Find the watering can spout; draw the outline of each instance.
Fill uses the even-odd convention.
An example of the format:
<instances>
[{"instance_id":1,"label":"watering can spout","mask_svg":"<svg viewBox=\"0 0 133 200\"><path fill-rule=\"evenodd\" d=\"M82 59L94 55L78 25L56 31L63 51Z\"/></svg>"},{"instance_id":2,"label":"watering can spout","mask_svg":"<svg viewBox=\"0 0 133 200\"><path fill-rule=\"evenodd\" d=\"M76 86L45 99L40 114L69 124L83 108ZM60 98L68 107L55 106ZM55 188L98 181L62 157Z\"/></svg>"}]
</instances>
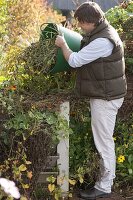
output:
<instances>
[{"instance_id":1,"label":"watering can spout","mask_svg":"<svg viewBox=\"0 0 133 200\"><path fill-rule=\"evenodd\" d=\"M67 28L63 27L63 26L52 23L47 23L47 25L45 24L42 24L41 27L41 35L44 40L47 39L55 39L57 35L64 35L64 37L69 47L72 51L77 52L80 50L80 45L82 38L82 36L78 33ZM53 74L56 73L70 70L71 67L70 67L68 63L65 59L63 55L62 51L59 47L58 49L55 61L55 65L52 66L49 73ZM45 27L43 26L45 25Z\"/></svg>"}]
</instances>

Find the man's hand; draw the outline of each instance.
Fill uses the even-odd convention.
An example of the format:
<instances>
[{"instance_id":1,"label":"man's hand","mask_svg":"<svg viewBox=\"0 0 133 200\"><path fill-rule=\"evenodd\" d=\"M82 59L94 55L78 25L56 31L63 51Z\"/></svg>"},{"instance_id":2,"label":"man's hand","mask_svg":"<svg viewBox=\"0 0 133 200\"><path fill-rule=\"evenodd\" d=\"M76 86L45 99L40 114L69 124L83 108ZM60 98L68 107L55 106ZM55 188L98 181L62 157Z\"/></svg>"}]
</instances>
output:
<instances>
[{"instance_id":1,"label":"man's hand","mask_svg":"<svg viewBox=\"0 0 133 200\"><path fill-rule=\"evenodd\" d=\"M55 41L55 45L61 48L64 56L67 61L68 61L70 54L71 56L72 51L68 46L66 41L64 37L65 36L62 36L58 35Z\"/></svg>"},{"instance_id":2,"label":"man's hand","mask_svg":"<svg viewBox=\"0 0 133 200\"><path fill-rule=\"evenodd\" d=\"M56 45L61 48L65 45L66 45L66 42L64 36L62 36L58 35L55 41L55 45Z\"/></svg>"}]
</instances>

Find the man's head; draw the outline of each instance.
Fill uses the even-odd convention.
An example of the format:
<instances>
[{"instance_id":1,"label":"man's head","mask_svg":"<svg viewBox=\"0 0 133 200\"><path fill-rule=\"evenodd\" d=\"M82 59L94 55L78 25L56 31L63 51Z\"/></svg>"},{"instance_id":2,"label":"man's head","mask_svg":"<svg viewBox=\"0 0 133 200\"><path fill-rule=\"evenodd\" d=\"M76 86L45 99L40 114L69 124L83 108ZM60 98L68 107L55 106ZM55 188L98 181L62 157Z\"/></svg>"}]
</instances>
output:
<instances>
[{"instance_id":1,"label":"man's head","mask_svg":"<svg viewBox=\"0 0 133 200\"><path fill-rule=\"evenodd\" d=\"M79 26L86 32L90 32L99 24L101 24L99 23L105 19L105 17L104 12L103 12L98 4L94 2L87 2L82 4L76 9L78 10L76 10L74 15L75 19L77 19L79 23Z\"/></svg>"}]
</instances>

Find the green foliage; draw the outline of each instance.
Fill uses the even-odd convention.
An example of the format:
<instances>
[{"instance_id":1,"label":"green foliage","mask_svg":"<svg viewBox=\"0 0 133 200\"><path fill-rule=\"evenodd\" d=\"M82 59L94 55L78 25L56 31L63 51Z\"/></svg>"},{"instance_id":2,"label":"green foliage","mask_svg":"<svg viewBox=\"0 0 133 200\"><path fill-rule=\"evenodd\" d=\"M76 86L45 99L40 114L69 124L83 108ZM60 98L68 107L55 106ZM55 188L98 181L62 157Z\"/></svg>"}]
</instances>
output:
<instances>
[{"instance_id":1,"label":"green foliage","mask_svg":"<svg viewBox=\"0 0 133 200\"><path fill-rule=\"evenodd\" d=\"M119 32L121 33L122 31L122 24L127 20L129 16L128 17L128 12L124 9L119 6L116 6L116 7L109 9L106 14L106 17L113 27L115 27L118 31Z\"/></svg>"},{"instance_id":2,"label":"green foliage","mask_svg":"<svg viewBox=\"0 0 133 200\"><path fill-rule=\"evenodd\" d=\"M72 177L82 183L84 182L85 184L90 185L97 179L99 172L100 160L99 156L96 151L93 139L91 128L91 119L89 107L88 108L89 102L87 101L76 102L75 105L71 108L70 125L71 129L73 130L73 134L70 135L70 173ZM83 182L80 180L83 179Z\"/></svg>"},{"instance_id":3,"label":"green foliage","mask_svg":"<svg viewBox=\"0 0 133 200\"><path fill-rule=\"evenodd\" d=\"M1 116L3 117L3 124L1 125L0 144L1 160L0 169L1 173L7 177L17 181L22 193L25 197L29 198L28 193L31 195L34 189L35 177L39 174L42 164L41 162L36 171L35 161L39 158L41 161L40 151L42 143L38 143L38 136L40 136L41 140L46 142L44 149L48 147L46 154L49 155L50 151L53 147L53 143L57 144L60 139L70 137L70 174L73 179L69 181L71 185L75 185L75 180L81 184L86 181L86 173L87 175L87 184L91 184L96 180L99 173L99 157L94 147L91 129L90 117L90 113L87 102L72 107L74 102L71 105L71 115L70 126L72 130L70 132L67 122L58 115L55 111L51 112L46 109L40 111L34 104L29 106L25 103L32 99L37 100L40 98L45 99L47 94L52 93L54 95L59 92L65 90L65 92L74 87L75 74L70 72L65 72L53 75L46 74L55 61L55 54L57 49L52 48L54 41L50 41L51 44L40 44L40 24L51 21L57 23L65 19L59 15L40 0L39 1L33 0L14 0L8 1L4 0L0 0L0 16L1 20L0 25L0 37L1 47L0 45L1 58L0 62L4 72L5 77L0 77L1 88L0 99ZM117 169L117 180L118 184L128 184L132 183L133 171L133 159L132 155L133 149L133 145L132 130L133 126L132 122L133 118L131 116L131 121L122 122L118 122L116 128L116 141ZM133 3L131 2L124 7L122 5L108 11L106 15L111 24L117 29L125 41L126 57L126 64L132 73L132 47L128 44L132 38L132 23L132 18L129 17L129 12L132 12ZM55 181L49 180L49 191L53 190L56 200L60 195L60 190L53 185ZM37 149L37 155L33 154L35 149ZM48 56L43 57L44 53ZM31 140L32 146L29 145ZM35 147L31 148L34 143ZM45 162L46 156L43 160ZM121 143L121 138L123 138Z\"/></svg>"},{"instance_id":4,"label":"green foliage","mask_svg":"<svg viewBox=\"0 0 133 200\"><path fill-rule=\"evenodd\" d=\"M127 57L125 60L126 64L128 67L128 72L132 74L133 74L133 58L131 57Z\"/></svg>"},{"instance_id":5,"label":"green foliage","mask_svg":"<svg viewBox=\"0 0 133 200\"><path fill-rule=\"evenodd\" d=\"M52 8L48 7L46 2L40 0L36 2L36 0L30 1L32 0L21 0L23 1L18 0L14 1L14 0L9 1L3 0L2 10L3 8L4 10L4 5L6 5L6 11L8 11L4 13L8 20L7 22L3 21L2 27L4 27L5 26L8 31L4 40L4 37L2 37L3 42L1 47L3 51L2 52L2 63L3 73L4 71L6 76L11 75L11 74L16 77L16 72L18 72L18 69L24 70L25 65L23 64L25 63L20 63L20 56L25 49L29 50L30 46L32 47L32 43L36 44L39 40L41 30L40 29L41 24L50 22L52 19L52 22L58 23L63 20L64 20L64 17L60 15L55 11ZM34 66L31 66L31 63L28 63L27 69L29 67L34 69ZM43 62L43 67L49 67L46 65L48 64ZM27 59L26 56L25 59Z\"/></svg>"},{"instance_id":6,"label":"green foliage","mask_svg":"<svg viewBox=\"0 0 133 200\"><path fill-rule=\"evenodd\" d=\"M73 129L73 133L70 137L70 167L72 171L76 171L79 167L81 167L86 160L87 158L88 153L88 149L90 150L92 147L92 137L90 121L90 117L88 118L86 116L86 121L84 118L82 122L71 117L71 121L70 122L71 128ZM88 119L88 123L87 120L87 118Z\"/></svg>"},{"instance_id":7,"label":"green foliage","mask_svg":"<svg viewBox=\"0 0 133 200\"><path fill-rule=\"evenodd\" d=\"M34 0L31 2L30 0L22 1L15 1L11 0L7 5L7 11L10 12L10 16L8 22L6 26L10 33L7 36L8 40L4 44L6 47L3 52L2 57L2 62L3 74L9 79L16 83L18 88L21 93L38 98L38 97L46 95L50 92L55 93L67 88L69 90L73 85L74 79L72 73L68 72L57 74L53 76L47 73L54 64L55 62L55 56L57 52L57 47L54 46L55 37L52 39L43 40L42 35L40 28L41 24L46 23L51 21L58 23L65 18L53 10L40 0L38 3Z\"/></svg>"},{"instance_id":8,"label":"green foliage","mask_svg":"<svg viewBox=\"0 0 133 200\"><path fill-rule=\"evenodd\" d=\"M116 179L117 184L120 187L124 186L125 187L132 186L133 180L133 114L131 114L131 116L124 122L119 120L116 125L115 132L114 137L115 135L116 148L117 164L117 168L116 172L117 176L117 181Z\"/></svg>"},{"instance_id":9,"label":"green foliage","mask_svg":"<svg viewBox=\"0 0 133 200\"><path fill-rule=\"evenodd\" d=\"M40 75L41 73L45 74L49 71L51 66L55 64L55 57L57 53L57 48L54 44L55 42L55 38L44 40L41 37L39 41L39 42L32 44L27 48L24 51L21 57L22 57L22 62L24 62L24 68L29 75L33 77L34 75L38 74Z\"/></svg>"},{"instance_id":10,"label":"green foliage","mask_svg":"<svg viewBox=\"0 0 133 200\"><path fill-rule=\"evenodd\" d=\"M37 181L35 177L38 175L36 173L40 173L41 165L46 165L46 161L47 157L52 151L53 145L57 144L62 137L65 138L69 136L70 130L67 123L58 113L54 113L47 110L40 111L33 105L26 107L25 102L25 97L17 93L17 87L13 85L8 81L2 83L0 86L1 93L0 94L0 98L1 116L3 116L3 124L0 124L1 131L0 138L0 152L1 150L0 167L1 175L7 178L17 181L22 194L26 196L28 191L32 191L33 187L34 181ZM35 170L35 164L36 160L32 156L32 144L30 150L30 141L40 136L40 139L44 135L45 140L44 141L44 147L42 152L44 156L43 158L39 157L38 152L36 152L41 162L38 165L37 172ZM42 145L41 143L36 146ZM63 135L60 133L66 133ZM34 153L34 157L36 156ZM34 161L34 163L31 162Z\"/></svg>"},{"instance_id":11,"label":"green foliage","mask_svg":"<svg viewBox=\"0 0 133 200\"><path fill-rule=\"evenodd\" d=\"M100 164L99 161L100 159L95 150L93 142L91 127L91 120L87 102L82 102L75 104L71 111L70 126L74 132L70 136L70 174L75 180L79 180L80 175L83 179L84 184L91 185L98 177L95 175L99 174L99 168ZM123 186L129 188L127 187L132 187L133 179L133 113L128 119L124 121L119 119L117 120L115 129L114 138L116 145L116 156L117 162L116 179L115 186L122 188Z\"/></svg>"},{"instance_id":12,"label":"green foliage","mask_svg":"<svg viewBox=\"0 0 133 200\"><path fill-rule=\"evenodd\" d=\"M123 29L123 27L122 27L124 23L125 23L128 18L130 18L130 13L132 13L133 9L133 2L131 1L127 2L124 2L117 6L114 6L116 7L110 9L105 13L106 15L107 20L111 23L112 26L117 29L119 33L122 33Z\"/></svg>"},{"instance_id":13,"label":"green foliage","mask_svg":"<svg viewBox=\"0 0 133 200\"><path fill-rule=\"evenodd\" d=\"M125 38L123 39L131 40L132 42L133 36L133 17L129 17L125 22L124 21L122 26L123 30L124 34L125 32Z\"/></svg>"},{"instance_id":14,"label":"green foliage","mask_svg":"<svg viewBox=\"0 0 133 200\"><path fill-rule=\"evenodd\" d=\"M33 193L37 180L39 174L46 164L48 155L54 153L55 153L55 146L60 139L68 137L70 130L66 121L56 113L50 112L45 108L41 111L34 105L29 105L28 100L33 97L37 101L40 96L44 98L47 93L51 90L54 92L59 91L66 87L69 89L68 82L69 75L66 73L58 74L54 77L46 73L51 65L51 60L53 64L52 56L54 56L54 51L49 52L49 48L54 46L52 42L51 46L43 43L40 44L40 25L51 21L57 23L65 19L50 7L48 7L45 1L27 0L12 0L10 1L3 1L2 9L6 8L5 16L8 20L3 21L2 27L3 31L1 37L1 68L3 69L1 79L1 88L0 99L1 115L3 119L3 123L0 127L1 131L0 138L0 150L1 154L0 165L0 170L2 175L16 181L23 195L22 199L27 199L32 198ZM2 82L3 78L8 81ZM4 31L8 29L8 33ZM48 58L45 56L51 56ZM62 133L66 133L63 136ZM38 56L40 61L38 61Z\"/></svg>"},{"instance_id":15,"label":"green foliage","mask_svg":"<svg viewBox=\"0 0 133 200\"><path fill-rule=\"evenodd\" d=\"M129 73L133 73L133 61L132 57L133 53L133 46L132 42L133 38L133 18L131 15L133 11L133 1L129 1L129 2L124 1L124 2L114 8L109 9L106 13L106 16L108 20L114 28L116 28L119 33L121 37L124 42L125 52L126 70Z\"/></svg>"}]
</instances>

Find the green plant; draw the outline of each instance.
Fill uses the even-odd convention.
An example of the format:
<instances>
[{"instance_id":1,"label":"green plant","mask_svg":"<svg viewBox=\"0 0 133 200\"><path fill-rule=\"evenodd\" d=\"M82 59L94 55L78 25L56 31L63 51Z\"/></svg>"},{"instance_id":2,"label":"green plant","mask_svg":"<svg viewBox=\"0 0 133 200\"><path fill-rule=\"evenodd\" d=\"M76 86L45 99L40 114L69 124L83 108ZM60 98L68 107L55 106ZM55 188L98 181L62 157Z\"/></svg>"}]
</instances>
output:
<instances>
[{"instance_id":1,"label":"green plant","mask_svg":"<svg viewBox=\"0 0 133 200\"><path fill-rule=\"evenodd\" d=\"M2 53L2 59L1 66L3 70L3 73L5 73L6 77L11 78L17 79L16 75L17 76L21 77L21 82L23 77L25 80L27 76L24 72L24 68L25 66L23 62L20 63L20 57L26 48L31 50L33 45L31 44L35 43L36 45L39 40L41 31L40 27L43 23L47 23L51 21L57 23L61 22L65 18L63 16L59 14L50 7L51 6L48 7L46 2L44 1L39 0L39 1L34 0L32 1L28 0L24 1L17 0L5 1L3 0L2 6L2 10L4 14L6 16L3 16L9 20L4 20L2 24L2 28L6 27L7 32L5 38L2 35L1 40L4 41L1 46L3 50ZM26 67L31 69L35 65L31 66L31 61ZM48 67L46 62L45 64L43 59L43 67ZM6 12L3 11L6 7ZM30 79L32 77L28 77L27 79L29 78ZM25 58L26 60L26 56L25 54Z\"/></svg>"},{"instance_id":2,"label":"green plant","mask_svg":"<svg viewBox=\"0 0 133 200\"><path fill-rule=\"evenodd\" d=\"M87 186L92 185L97 178L99 173L100 159L99 155L97 154L93 140L93 138L91 128L91 119L89 107L88 108L89 102L87 101L78 101L77 103L73 104L72 103L70 122L70 126L74 133L70 135L70 174L72 178L77 181L82 185L83 183Z\"/></svg>"},{"instance_id":3,"label":"green plant","mask_svg":"<svg viewBox=\"0 0 133 200\"><path fill-rule=\"evenodd\" d=\"M7 10L3 12L6 20L3 21L2 27L3 31L0 39L4 43L1 43L2 54L1 58L2 75L4 75L4 83L1 75L0 96L1 115L3 119L3 122L0 127L1 131L0 138L0 149L1 153L0 162L0 170L3 175L16 181L21 191L22 196L21 199L28 199L32 198L36 185L38 176L44 166L46 166L46 159L48 155L55 152L55 146L62 136L65 139L70 131L67 123L56 111L48 111L47 108L52 106L50 102L45 108L45 101L44 103L44 107L39 109L34 104L41 97L46 99L46 95L51 91L55 93L61 90L65 87L69 88L68 83L70 79L69 73L64 73L58 74L54 77L42 72L43 68L47 69L49 60L42 60L40 68L32 63L33 59L29 59L26 63L28 57L36 58L35 52L33 52L26 57L26 51L33 50L32 46L38 42L40 37L40 25L43 23L52 21L58 23L65 18L51 8L47 6L46 2L40 0L38 1L34 0L32 1L28 0L24 1L16 0L6 1L2 0L2 8ZM47 52L48 48L43 48L43 51ZM65 131L65 135L58 134ZM34 103L29 102L34 99ZM4 32L4 30L8 30L8 32ZM22 54L24 55L23 60L22 59ZM31 73L35 71L38 73ZM45 44L43 43L41 47ZM42 48L39 53L41 53Z\"/></svg>"},{"instance_id":4,"label":"green plant","mask_svg":"<svg viewBox=\"0 0 133 200\"><path fill-rule=\"evenodd\" d=\"M47 74L47 71L54 62L54 54L56 50L55 47L51 53L47 53L49 49L53 47L54 41L50 40L44 41L42 42L40 26L45 23L51 22L59 23L65 19L61 14L54 10L44 1L39 0L39 1L34 0L31 2L30 0L22 1L18 0L14 0L8 1L2 0L2 11L7 10L4 12L4 19L9 19L2 22L2 28L6 27L7 32L5 39L1 36L1 41L6 41L2 45L2 57L1 68L3 69L2 73L6 76L6 78L11 80L16 81L17 87L21 90L21 94L24 93L37 97L41 95L45 95L50 92L58 92L65 88L69 88L69 82L74 82L71 78L71 73L66 73L57 74L53 77L52 75ZM44 44L45 43L52 43L50 44ZM53 57L53 59L50 58Z\"/></svg>"},{"instance_id":5,"label":"green plant","mask_svg":"<svg viewBox=\"0 0 133 200\"><path fill-rule=\"evenodd\" d=\"M47 109L39 111L36 106L32 105L28 106L28 105L24 103L25 99L26 98L18 93L16 85L12 85L10 81L5 81L1 86L0 100L1 112L1 116L3 116L4 123L1 125L0 144L1 157L0 160L0 170L2 175L7 178L17 181L18 185L21 190L21 192L25 197L29 198L29 193L32 197L32 191L34 190L38 176L42 169L46 164L46 159L49 154L52 153L52 147L57 144L62 137L64 138L68 137L70 130L67 123L58 113L46 110ZM61 131L65 133L64 135L60 135Z\"/></svg>"},{"instance_id":6,"label":"green plant","mask_svg":"<svg viewBox=\"0 0 133 200\"><path fill-rule=\"evenodd\" d=\"M113 28L116 28L120 35L122 40L124 43L125 52L126 70L129 73L133 73L133 63L132 58L133 50L133 46L132 42L133 36L132 31L133 33L133 18L130 14L132 13L133 7L133 2L131 1L124 1L124 2L114 8L109 9L106 13L106 16L111 25L115 27Z\"/></svg>"},{"instance_id":7,"label":"green plant","mask_svg":"<svg viewBox=\"0 0 133 200\"><path fill-rule=\"evenodd\" d=\"M116 172L117 178L116 182L119 187L132 187L133 179L133 141L133 123L132 125L133 119L133 114L131 114L130 118L126 121L125 122L121 121L118 121L116 125L115 132L116 151L117 161L117 168Z\"/></svg>"},{"instance_id":8,"label":"green plant","mask_svg":"<svg viewBox=\"0 0 133 200\"><path fill-rule=\"evenodd\" d=\"M4 16L2 19L2 30L1 41L2 57L1 64L5 73L4 82L2 76L1 85L0 101L1 115L3 118L3 123L0 127L1 132L0 137L0 150L1 154L0 163L0 170L2 174L15 180L21 190L23 200L31 198L37 187L36 183L39 172L42 170L44 162L53 149L53 142L55 146L63 136L58 133L64 131L63 138L67 138L70 133L70 180L66 177L72 188L79 184L81 187L85 184L90 186L94 181L99 171L99 157L94 146L91 130L89 106L88 102L84 103L79 101L77 106L74 101L71 104L71 114L70 127L73 131L72 135L66 121L59 116L57 112L52 108L62 100L59 98L54 100L56 94L65 90L60 96L67 96L66 91L74 87L75 74L70 72L64 72L53 76L45 73L51 65L49 59L44 60L37 54L40 34L40 25L45 22L51 21L57 23L65 19L55 11L48 7L45 3L42 6L42 1L18 0L5 1L1 0L3 10L0 16ZM132 182L132 137L128 137L128 133L132 133L132 122L127 121L125 122L121 121L116 127L116 152L118 164L117 165L117 179L119 185L126 183L126 186ZM124 7L118 7L108 12L108 16L110 21L120 32L125 34L130 26L130 20L127 12L132 12L132 2ZM56 180L49 179L49 190L57 200L61 195L61 188L56 184ZM128 50L125 58L128 65L132 66L132 57ZM41 106L35 103L40 100L44 100ZM41 61L38 67L38 55ZM123 134L123 140L120 144L121 138ZM63 176L59 183L62 184ZM129 39L128 33L125 39ZM129 46L125 42L127 50ZM41 190L39 190L39 196L41 196ZM55 59L53 56L52 64ZM48 94L52 94L52 98ZM42 51L47 51L47 48Z\"/></svg>"},{"instance_id":9,"label":"green plant","mask_svg":"<svg viewBox=\"0 0 133 200\"><path fill-rule=\"evenodd\" d=\"M75 103L75 107L72 108L71 113L71 118L70 125L74 133L70 137L70 173L72 178L77 182L80 178L83 180L83 184L80 183L79 187L84 187L84 183L87 186L92 185L97 178L99 178L95 175L99 173L99 162L100 158L96 154L95 149L93 145L93 140L91 131L90 116L89 110L87 106L83 102ZM133 123L132 125L133 119L133 114L131 114L129 118L124 121L119 119L117 120L115 129L114 138L116 145L116 157L117 161L116 178L115 186L116 186L122 189L123 186L129 188L127 187L132 187L133 177ZM87 101L86 104L87 105Z\"/></svg>"},{"instance_id":10,"label":"green plant","mask_svg":"<svg viewBox=\"0 0 133 200\"><path fill-rule=\"evenodd\" d=\"M122 27L124 23L125 23L128 18L130 18L130 14L132 11L133 7L133 3L132 1L126 2L126 1L120 4L121 5L115 6L115 7L108 10L105 14L107 19L111 24L113 26L117 29L119 33L122 33L123 31L123 27Z\"/></svg>"}]
</instances>

